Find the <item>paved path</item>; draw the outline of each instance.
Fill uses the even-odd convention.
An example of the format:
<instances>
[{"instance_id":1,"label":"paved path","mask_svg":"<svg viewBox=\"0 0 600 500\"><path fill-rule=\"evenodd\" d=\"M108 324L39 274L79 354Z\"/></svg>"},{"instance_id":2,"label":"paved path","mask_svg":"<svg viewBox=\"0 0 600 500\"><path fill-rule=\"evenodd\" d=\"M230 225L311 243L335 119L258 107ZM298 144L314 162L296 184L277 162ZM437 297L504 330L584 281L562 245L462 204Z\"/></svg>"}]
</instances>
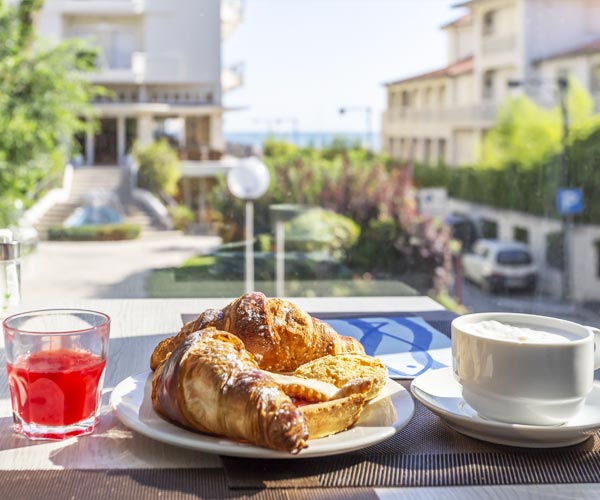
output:
<instances>
[{"instance_id":1,"label":"paved path","mask_svg":"<svg viewBox=\"0 0 600 500\"><path fill-rule=\"evenodd\" d=\"M181 265L186 258L215 249L221 240L217 237L201 236L185 236L175 231L155 232L139 240L114 242L39 242L38 251L22 260L22 288L24 300L45 300L59 296L70 299L101 298L146 298L145 280L152 269Z\"/></svg>"},{"instance_id":2,"label":"paved path","mask_svg":"<svg viewBox=\"0 0 600 500\"><path fill-rule=\"evenodd\" d=\"M463 303L473 312L488 312L498 311L546 315L586 324L600 328L600 309L592 310L579 305L565 303L557 299L544 295L537 294L513 293L490 294L483 291L478 287L470 283L465 283Z\"/></svg>"}]
</instances>

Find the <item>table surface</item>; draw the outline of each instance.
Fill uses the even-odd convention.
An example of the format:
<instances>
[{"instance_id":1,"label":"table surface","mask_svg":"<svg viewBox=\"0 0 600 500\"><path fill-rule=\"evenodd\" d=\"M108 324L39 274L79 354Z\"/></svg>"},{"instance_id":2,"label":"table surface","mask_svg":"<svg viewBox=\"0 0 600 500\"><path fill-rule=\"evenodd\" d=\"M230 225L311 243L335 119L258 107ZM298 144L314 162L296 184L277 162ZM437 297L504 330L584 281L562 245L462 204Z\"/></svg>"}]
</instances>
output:
<instances>
[{"instance_id":1,"label":"table surface","mask_svg":"<svg viewBox=\"0 0 600 500\"><path fill-rule=\"evenodd\" d=\"M11 408L5 369L0 371L0 470L60 470L137 469L222 468L222 463L219 456L166 445L131 431L120 423L108 407L111 390L124 378L147 370L151 352L158 341L178 331L182 324L181 315L200 312L207 308L223 307L229 299L134 299L58 300L54 303L31 303L23 305L22 310L58 307L74 307L104 311L112 318L109 353L100 422L93 435L56 442L31 442L13 432ZM381 499L410 498L470 499L559 498L598 498L598 485L535 485L513 486L377 489L376 493ZM302 308L313 313L337 313L410 312L443 310L439 304L426 297L353 297L349 298L297 298L291 299ZM340 497L353 495L351 491L340 491ZM0 335L0 352L3 356L3 339Z\"/></svg>"}]
</instances>

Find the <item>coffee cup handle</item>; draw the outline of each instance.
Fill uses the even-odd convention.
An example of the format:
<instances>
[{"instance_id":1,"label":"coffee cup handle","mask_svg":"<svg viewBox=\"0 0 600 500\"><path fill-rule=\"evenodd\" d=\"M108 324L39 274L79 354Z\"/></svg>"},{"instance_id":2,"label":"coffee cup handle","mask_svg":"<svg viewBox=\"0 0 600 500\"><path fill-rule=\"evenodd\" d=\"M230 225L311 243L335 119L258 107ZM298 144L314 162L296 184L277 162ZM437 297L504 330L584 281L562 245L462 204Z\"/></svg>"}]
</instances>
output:
<instances>
[{"instance_id":1,"label":"coffee cup handle","mask_svg":"<svg viewBox=\"0 0 600 500\"><path fill-rule=\"evenodd\" d=\"M594 335L594 370L600 369L600 329L595 327L588 326L587 328L591 330Z\"/></svg>"}]
</instances>

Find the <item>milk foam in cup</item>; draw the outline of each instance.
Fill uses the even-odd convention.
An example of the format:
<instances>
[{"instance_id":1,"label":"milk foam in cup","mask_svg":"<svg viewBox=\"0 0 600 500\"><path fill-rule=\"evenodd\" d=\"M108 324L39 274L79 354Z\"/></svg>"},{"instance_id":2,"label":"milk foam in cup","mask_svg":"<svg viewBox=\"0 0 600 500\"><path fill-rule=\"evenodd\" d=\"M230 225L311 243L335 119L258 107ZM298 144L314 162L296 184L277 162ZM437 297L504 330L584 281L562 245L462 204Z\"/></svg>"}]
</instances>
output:
<instances>
[{"instance_id":1,"label":"milk foam in cup","mask_svg":"<svg viewBox=\"0 0 600 500\"><path fill-rule=\"evenodd\" d=\"M452 348L454 373L462 387L462 392L464 400L483 417L510 423L534 425L559 425L573 417L581 408L593 387L593 373L600 365L600 331L575 323L555 318L524 314L502 313L479 313L461 316L452 321Z\"/></svg>"},{"instance_id":2,"label":"milk foam in cup","mask_svg":"<svg viewBox=\"0 0 600 500\"><path fill-rule=\"evenodd\" d=\"M512 342L527 343L554 343L569 342L578 338L561 331L554 332L548 331L549 329L543 330L530 327L516 326L499 322L495 320L488 320L470 324L467 329L469 333L485 337Z\"/></svg>"}]
</instances>

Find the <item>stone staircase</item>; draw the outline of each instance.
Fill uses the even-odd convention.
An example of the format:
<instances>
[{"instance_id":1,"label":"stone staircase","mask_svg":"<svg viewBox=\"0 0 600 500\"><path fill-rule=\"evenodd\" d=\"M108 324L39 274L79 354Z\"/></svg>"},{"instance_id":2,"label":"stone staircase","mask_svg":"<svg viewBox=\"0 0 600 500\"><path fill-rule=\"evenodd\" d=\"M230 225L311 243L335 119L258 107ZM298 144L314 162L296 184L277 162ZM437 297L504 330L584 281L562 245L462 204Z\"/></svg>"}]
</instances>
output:
<instances>
[{"instance_id":1,"label":"stone staircase","mask_svg":"<svg viewBox=\"0 0 600 500\"><path fill-rule=\"evenodd\" d=\"M122 170L116 166L95 166L75 169L69 199L65 202L54 205L38 222L35 226L41 239L47 239L48 229L53 226L62 224L73 212L76 208L84 204L86 195L93 191L101 190L107 192L111 192L116 194L124 208L125 216L125 222L137 223L142 227L142 231L154 231L160 229L151 216L141 208L131 203L122 186Z\"/></svg>"}]
</instances>

